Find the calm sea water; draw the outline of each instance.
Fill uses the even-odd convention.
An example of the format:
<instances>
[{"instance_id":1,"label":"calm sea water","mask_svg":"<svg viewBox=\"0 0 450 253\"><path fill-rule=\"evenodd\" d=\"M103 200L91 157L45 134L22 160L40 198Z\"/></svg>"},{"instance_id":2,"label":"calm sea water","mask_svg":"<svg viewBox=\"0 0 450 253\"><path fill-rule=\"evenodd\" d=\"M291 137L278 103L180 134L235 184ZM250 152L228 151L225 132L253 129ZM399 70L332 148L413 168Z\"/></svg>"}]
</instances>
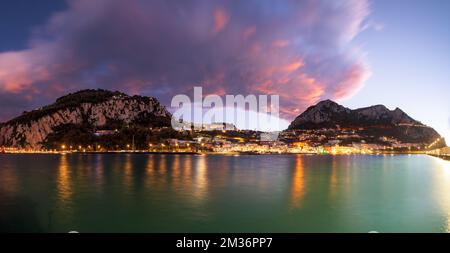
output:
<instances>
[{"instance_id":1,"label":"calm sea water","mask_svg":"<svg viewBox=\"0 0 450 253\"><path fill-rule=\"evenodd\" d=\"M0 231L21 232L67 232L73 230L81 232L370 232L450 232L450 162L427 156L415 155L378 156L372 155L334 156L280 155L267 156L181 155L144 155L140 154L104 155L0 155Z\"/></svg>"}]
</instances>

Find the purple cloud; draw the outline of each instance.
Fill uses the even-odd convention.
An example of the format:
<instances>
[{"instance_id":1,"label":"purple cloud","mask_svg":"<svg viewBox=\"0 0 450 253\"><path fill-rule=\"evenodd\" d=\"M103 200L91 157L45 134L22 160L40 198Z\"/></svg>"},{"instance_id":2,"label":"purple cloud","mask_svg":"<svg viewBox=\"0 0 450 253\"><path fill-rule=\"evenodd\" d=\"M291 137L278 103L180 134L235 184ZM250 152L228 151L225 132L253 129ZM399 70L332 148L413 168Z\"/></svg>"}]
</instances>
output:
<instances>
[{"instance_id":1,"label":"purple cloud","mask_svg":"<svg viewBox=\"0 0 450 253\"><path fill-rule=\"evenodd\" d=\"M307 106L323 98L344 99L359 89L370 73L364 61L364 53L351 43L361 30L369 13L369 3L364 0L320 1L315 0L293 1L209 1L155 0L149 1L129 0L80 0L70 2L67 10L54 14L44 26L36 28L31 36L28 49L0 53L0 91L1 105L0 119L5 120L28 107L51 102L59 95L85 88L103 88L154 96L168 104L172 96L181 93L191 94L193 86L203 86L206 93L227 94L279 94L282 111L286 117L294 116Z\"/></svg>"}]
</instances>

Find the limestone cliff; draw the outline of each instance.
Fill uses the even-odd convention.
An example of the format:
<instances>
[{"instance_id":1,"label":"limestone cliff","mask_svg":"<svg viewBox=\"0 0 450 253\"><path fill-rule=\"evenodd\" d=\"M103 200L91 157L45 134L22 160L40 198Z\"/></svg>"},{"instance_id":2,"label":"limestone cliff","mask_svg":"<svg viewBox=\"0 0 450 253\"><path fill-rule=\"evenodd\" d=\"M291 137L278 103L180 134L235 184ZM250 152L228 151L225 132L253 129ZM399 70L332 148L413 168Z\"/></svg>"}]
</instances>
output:
<instances>
[{"instance_id":1,"label":"limestone cliff","mask_svg":"<svg viewBox=\"0 0 450 253\"><path fill-rule=\"evenodd\" d=\"M25 112L20 116L0 125L0 146L35 149L41 148L41 144L49 134L53 132L54 128L61 125L72 124L86 124L100 128L108 125L109 122L119 122L123 124L130 124L136 122L146 122L150 127L151 123L151 119L164 119L164 122L170 122L170 114L155 98L139 96L129 96L123 93L103 90L84 90L79 92L62 97L56 100L54 104L37 109L30 112Z\"/></svg>"}]
</instances>

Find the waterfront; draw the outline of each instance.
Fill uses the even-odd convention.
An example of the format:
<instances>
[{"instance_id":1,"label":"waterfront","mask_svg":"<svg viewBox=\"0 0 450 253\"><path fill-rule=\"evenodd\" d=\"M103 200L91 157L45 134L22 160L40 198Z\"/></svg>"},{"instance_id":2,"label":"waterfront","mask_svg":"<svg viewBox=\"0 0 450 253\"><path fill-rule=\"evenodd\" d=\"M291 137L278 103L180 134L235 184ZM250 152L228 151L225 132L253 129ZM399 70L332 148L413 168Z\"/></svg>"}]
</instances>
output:
<instances>
[{"instance_id":1,"label":"waterfront","mask_svg":"<svg viewBox=\"0 0 450 253\"><path fill-rule=\"evenodd\" d=\"M0 154L0 230L22 232L67 232L73 230L81 232L367 232L371 231L388 232L450 232L450 161L424 155L268 155L261 156L243 155L207 155L129 154Z\"/></svg>"}]
</instances>

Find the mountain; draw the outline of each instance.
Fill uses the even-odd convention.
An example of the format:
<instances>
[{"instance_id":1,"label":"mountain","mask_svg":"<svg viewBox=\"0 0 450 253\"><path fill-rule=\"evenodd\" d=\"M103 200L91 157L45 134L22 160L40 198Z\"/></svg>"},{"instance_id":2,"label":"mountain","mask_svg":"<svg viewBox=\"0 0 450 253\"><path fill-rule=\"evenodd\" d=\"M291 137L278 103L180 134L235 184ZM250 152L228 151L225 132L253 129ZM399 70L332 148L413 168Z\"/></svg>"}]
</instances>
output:
<instances>
[{"instance_id":1,"label":"mountain","mask_svg":"<svg viewBox=\"0 0 450 253\"><path fill-rule=\"evenodd\" d=\"M345 127L355 127L379 125L391 125L406 124L419 125L423 126L423 124L411 118L399 108L392 111L382 105L378 105L354 110L349 109L330 100L324 100L315 105L310 107L293 121L289 127L289 129L305 129L326 128L324 127L332 128L336 126Z\"/></svg>"},{"instance_id":2,"label":"mountain","mask_svg":"<svg viewBox=\"0 0 450 253\"><path fill-rule=\"evenodd\" d=\"M431 143L441 136L433 129L412 118L400 109L390 110L383 105L378 105L352 110L336 103L330 100L324 100L313 106L311 106L304 112L294 119L291 123L288 129L292 130L297 129L320 129L324 128L339 129L360 129L368 135L393 137L403 142L420 143Z\"/></svg>"},{"instance_id":3,"label":"mountain","mask_svg":"<svg viewBox=\"0 0 450 253\"><path fill-rule=\"evenodd\" d=\"M29 112L25 112L21 115L5 123L0 124L0 145L21 148L39 149L49 136L54 135L57 130L66 131L71 128L81 126L92 129L114 129L129 124L147 126L170 126L170 121L171 115L154 97L134 96L130 96L120 92L115 92L104 90L84 90L58 98L55 103Z\"/></svg>"}]
</instances>

